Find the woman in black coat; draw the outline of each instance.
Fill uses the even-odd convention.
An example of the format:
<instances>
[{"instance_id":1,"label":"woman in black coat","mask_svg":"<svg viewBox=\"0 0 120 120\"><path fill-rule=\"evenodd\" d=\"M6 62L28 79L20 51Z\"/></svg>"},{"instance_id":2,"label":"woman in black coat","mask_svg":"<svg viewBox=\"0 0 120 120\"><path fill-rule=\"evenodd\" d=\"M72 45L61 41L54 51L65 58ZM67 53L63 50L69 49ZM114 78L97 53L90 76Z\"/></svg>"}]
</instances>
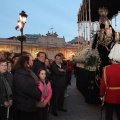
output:
<instances>
[{"instance_id":1,"label":"woman in black coat","mask_svg":"<svg viewBox=\"0 0 120 120\"><path fill-rule=\"evenodd\" d=\"M50 61L47 57L45 60L46 75L48 76L46 76L49 81L51 82L52 77L50 67Z\"/></svg>"},{"instance_id":2,"label":"woman in black coat","mask_svg":"<svg viewBox=\"0 0 120 120\"><path fill-rule=\"evenodd\" d=\"M39 101L41 98L41 92L38 88L38 80L37 76L29 69L32 67L33 63L33 57L29 55L23 55L25 56L21 56L17 62L15 68L14 66L15 72L13 80L13 110L14 108L13 116L13 120L34 120L36 115L36 101Z\"/></svg>"}]
</instances>

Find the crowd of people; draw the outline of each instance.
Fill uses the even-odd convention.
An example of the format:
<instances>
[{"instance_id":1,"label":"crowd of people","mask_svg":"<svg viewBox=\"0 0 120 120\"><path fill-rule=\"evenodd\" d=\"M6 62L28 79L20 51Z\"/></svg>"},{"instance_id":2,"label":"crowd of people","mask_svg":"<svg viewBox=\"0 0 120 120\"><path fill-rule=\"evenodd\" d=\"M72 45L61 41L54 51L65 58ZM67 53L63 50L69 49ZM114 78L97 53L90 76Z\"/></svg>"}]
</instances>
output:
<instances>
[{"instance_id":1,"label":"crowd of people","mask_svg":"<svg viewBox=\"0 0 120 120\"><path fill-rule=\"evenodd\" d=\"M7 56L4 52L0 51L0 120L28 120L26 119L33 120L48 120L49 112L51 112L54 116L58 117L58 111L67 112L67 111L64 107L65 91L67 90L67 86L72 84L71 83L71 74L73 70L73 64L70 60L66 61L64 59L64 55L61 53L56 54L54 60L49 60L44 52L38 52L37 57L34 59L32 55L29 53L25 52L24 51L22 55L20 54L16 54L12 51L8 52Z\"/></svg>"},{"instance_id":2,"label":"crowd of people","mask_svg":"<svg viewBox=\"0 0 120 120\"><path fill-rule=\"evenodd\" d=\"M1 51L0 52L0 120L28 120L26 119L33 120L48 120L49 114L50 111L54 116L58 117L58 111L67 112L67 111L64 107L65 92L67 91L67 86L72 84L71 83L71 75L74 68L74 66L73 62L69 60L65 61L64 59L64 55L61 53L56 54L54 58L54 60L50 60L44 52L40 52L38 53L36 58L34 60L33 56L29 53L25 52L24 51L22 55L20 54L16 54L12 51L9 52L9 54L5 55L5 53ZM109 58L112 62L112 64L103 68L102 76L100 86L100 95L103 101L102 106L105 102L105 116L106 120L113 120L113 114L114 108L117 115L118 120L120 120L120 73L119 75L120 67L120 44L115 44L111 50L109 55L108 56ZM74 72L76 71L75 69Z\"/></svg>"}]
</instances>

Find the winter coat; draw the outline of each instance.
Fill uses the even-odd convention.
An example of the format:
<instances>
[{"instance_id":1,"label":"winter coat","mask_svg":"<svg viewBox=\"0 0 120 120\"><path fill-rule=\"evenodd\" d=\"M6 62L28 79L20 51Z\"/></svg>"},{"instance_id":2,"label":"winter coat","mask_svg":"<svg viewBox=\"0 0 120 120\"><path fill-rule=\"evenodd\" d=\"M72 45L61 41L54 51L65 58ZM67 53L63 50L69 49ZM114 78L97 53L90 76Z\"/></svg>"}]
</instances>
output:
<instances>
[{"instance_id":1,"label":"winter coat","mask_svg":"<svg viewBox=\"0 0 120 120\"><path fill-rule=\"evenodd\" d=\"M37 59L35 59L32 69L33 72L37 75L39 69L44 68L42 69L46 69L45 64L45 63L40 61Z\"/></svg>"},{"instance_id":2,"label":"winter coat","mask_svg":"<svg viewBox=\"0 0 120 120\"><path fill-rule=\"evenodd\" d=\"M59 67L60 68L55 62L55 61L51 64L50 68L52 73L52 87L65 87L65 82L66 72L63 72L59 71ZM66 69L66 68L61 62L61 69L67 70Z\"/></svg>"},{"instance_id":3,"label":"winter coat","mask_svg":"<svg viewBox=\"0 0 120 120\"><path fill-rule=\"evenodd\" d=\"M38 86L35 81L35 80L30 73L30 71L23 69L20 69L16 70L16 71L14 75L13 82L13 105L14 109L15 109L27 112L31 112L36 110L36 101L39 101L41 98L41 92L38 88Z\"/></svg>"},{"instance_id":4,"label":"winter coat","mask_svg":"<svg viewBox=\"0 0 120 120\"><path fill-rule=\"evenodd\" d=\"M9 85L12 90L12 86L13 76L8 72L1 74L0 72L0 106L3 106L5 101L8 101L8 94L6 90L6 88L2 79L1 80L1 75L3 75L9 84ZM12 95L13 94L9 95L9 99L12 99Z\"/></svg>"},{"instance_id":5,"label":"winter coat","mask_svg":"<svg viewBox=\"0 0 120 120\"><path fill-rule=\"evenodd\" d=\"M39 79L39 84L38 88L41 90L42 94L40 102L44 102L46 99L48 101L48 105L50 105L50 101L52 96L52 92L51 83L48 81L46 81L47 91L48 94L46 98L44 92L44 83L40 80Z\"/></svg>"}]
</instances>

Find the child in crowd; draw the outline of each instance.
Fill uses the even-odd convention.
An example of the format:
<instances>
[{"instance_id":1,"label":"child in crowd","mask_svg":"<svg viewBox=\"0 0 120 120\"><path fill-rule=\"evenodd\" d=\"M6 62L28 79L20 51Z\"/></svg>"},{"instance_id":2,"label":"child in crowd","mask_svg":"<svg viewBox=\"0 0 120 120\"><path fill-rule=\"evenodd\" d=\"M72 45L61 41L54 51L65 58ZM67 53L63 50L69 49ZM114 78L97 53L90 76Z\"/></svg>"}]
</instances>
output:
<instances>
[{"instance_id":1,"label":"child in crowd","mask_svg":"<svg viewBox=\"0 0 120 120\"><path fill-rule=\"evenodd\" d=\"M50 104L50 100L52 96L52 92L51 83L47 80L46 79L46 70L42 69L41 68L38 72L39 82L39 86L38 86L42 93L42 96L40 102L37 103L37 120L47 120L48 118L48 113Z\"/></svg>"}]
</instances>

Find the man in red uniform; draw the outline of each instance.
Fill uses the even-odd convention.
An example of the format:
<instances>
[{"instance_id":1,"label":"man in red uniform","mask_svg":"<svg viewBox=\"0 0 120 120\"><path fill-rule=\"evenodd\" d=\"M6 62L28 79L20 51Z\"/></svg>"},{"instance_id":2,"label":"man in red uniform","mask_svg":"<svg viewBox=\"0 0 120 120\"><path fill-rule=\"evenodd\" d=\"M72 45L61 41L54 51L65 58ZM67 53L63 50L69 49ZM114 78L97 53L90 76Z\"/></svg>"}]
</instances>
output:
<instances>
[{"instance_id":1,"label":"man in red uniform","mask_svg":"<svg viewBox=\"0 0 120 120\"><path fill-rule=\"evenodd\" d=\"M112 48L110 53L108 57L112 60L112 64L110 66L106 66L103 70L102 79L101 78L100 92L100 96L103 97L104 95L105 106L106 110L105 108L106 114L105 113L106 120L113 120L113 112L114 108L117 115L118 120L120 120L120 44L115 44L113 48Z\"/></svg>"},{"instance_id":2,"label":"man in red uniform","mask_svg":"<svg viewBox=\"0 0 120 120\"><path fill-rule=\"evenodd\" d=\"M72 72L74 68L73 67L73 62L69 60L67 62L68 74L68 85L71 85L71 82Z\"/></svg>"}]
</instances>

